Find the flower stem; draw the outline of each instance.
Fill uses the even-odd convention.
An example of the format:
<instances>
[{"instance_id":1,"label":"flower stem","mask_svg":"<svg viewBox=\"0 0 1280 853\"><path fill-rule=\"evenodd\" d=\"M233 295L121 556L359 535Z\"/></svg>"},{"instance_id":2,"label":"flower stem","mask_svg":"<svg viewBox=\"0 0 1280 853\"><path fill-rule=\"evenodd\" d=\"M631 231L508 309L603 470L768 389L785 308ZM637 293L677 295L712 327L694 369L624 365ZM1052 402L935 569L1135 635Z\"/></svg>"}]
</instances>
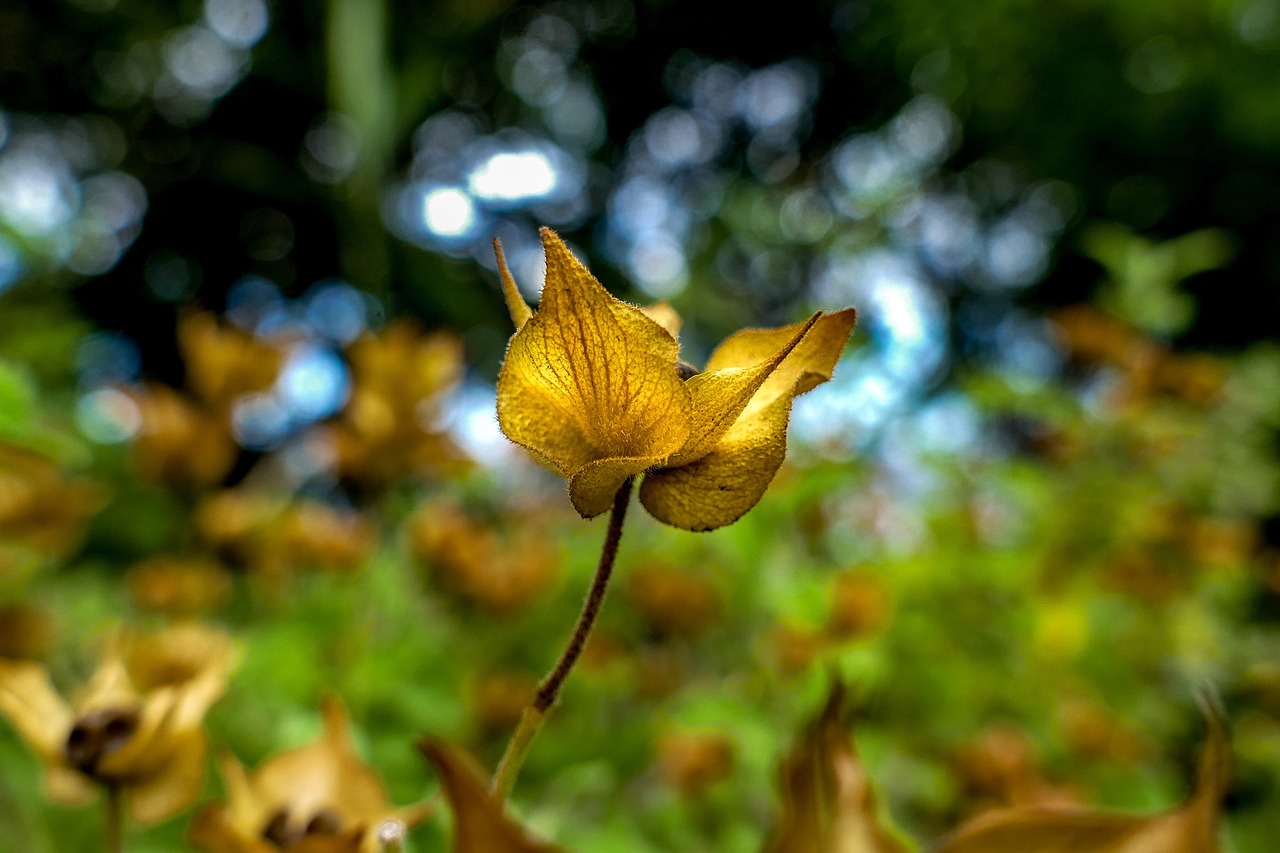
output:
<instances>
[{"instance_id":1,"label":"flower stem","mask_svg":"<svg viewBox=\"0 0 1280 853\"><path fill-rule=\"evenodd\" d=\"M390 819L382 822L377 829L376 837L379 853L404 853L406 829L404 822L397 819Z\"/></svg>"},{"instance_id":2,"label":"flower stem","mask_svg":"<svg viewBox=\"0 0 1280 853\"><path fill-rule=\"evenodd\" d=\"M609 524L596 572L571 637L554 667L538 686L534 698L524 710L519 723L496 770L490 789L499 802L504 801L512 788L532 742L540 730L547 714L556 702L563 684L582 653L600 610L616 559L624 521L631 494L633 480L629 477L617 490L609 518Z\"/></svg>"},{"instance_id":3,"label":"flower stem","mask_svg":"<svg viewBox=\"0 0 1280 853\"><path fill-rule=\"evenodd\" d=\"M106 806L104 838L107 853L123 853L123 834L121 800L121 794L119 786L115 784L107 784L106 789Z\"/></svg>"}]
</instances>

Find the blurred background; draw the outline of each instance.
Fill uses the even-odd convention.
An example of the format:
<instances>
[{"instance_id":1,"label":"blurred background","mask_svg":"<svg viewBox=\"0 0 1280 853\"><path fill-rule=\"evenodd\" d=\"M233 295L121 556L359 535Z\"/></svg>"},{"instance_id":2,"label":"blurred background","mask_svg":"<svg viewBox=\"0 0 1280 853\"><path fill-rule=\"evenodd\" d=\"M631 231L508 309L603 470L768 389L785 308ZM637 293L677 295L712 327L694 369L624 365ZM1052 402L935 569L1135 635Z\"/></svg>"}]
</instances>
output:
<instances>
[{"instance_id":1,"label":"blurred background","mask_svg":"<svg viewBox=\"0 0 1280 853\"><path fill-rule=\"evenodd\" d=\"M1203 733L1194 699L1204 688L1222 695L1235 749L1226 849L1265 851L1280 828L1280 1L1082 0L1031 9L1011 1L790 2L764 20L729 2L328 0L303 5L253 0L7 0L0 10L0 656L41 660L68 687L90 672L102 634L114 625L156 626L194 616L230 627L245 658L209 722L215 737L249 764L318 732L320 696L335 691L351 709L362 750L402 804L437 785L410 743L425 730L457 740L491 767L533 686L563 643L597 555L604 524L578 520L553 479L497 431L493 383L510 330L490 245L498 235L531 302L543 277L537 226L554 227L613 293L638 304L668 299L683 316L683 357L698 364L728 332L854 304L861 321L835 379L796 404L788 464L754 512L720 533L683 534L634 513L602 625L529 762L515 801L532 827L575 850L757 850L776 813L775 763L838 672L859 698L858 744L897 827L923 844L988 806L1053 800L1154 812L1180 801ZM0 725L0 835L24 850L92 849L97 827L42 799L38 763L9 727ZM137 832L130 850L180 848L186 818ZM445 849L439 821L415 832L415 850Z\"/></svg>"}]
</instances>

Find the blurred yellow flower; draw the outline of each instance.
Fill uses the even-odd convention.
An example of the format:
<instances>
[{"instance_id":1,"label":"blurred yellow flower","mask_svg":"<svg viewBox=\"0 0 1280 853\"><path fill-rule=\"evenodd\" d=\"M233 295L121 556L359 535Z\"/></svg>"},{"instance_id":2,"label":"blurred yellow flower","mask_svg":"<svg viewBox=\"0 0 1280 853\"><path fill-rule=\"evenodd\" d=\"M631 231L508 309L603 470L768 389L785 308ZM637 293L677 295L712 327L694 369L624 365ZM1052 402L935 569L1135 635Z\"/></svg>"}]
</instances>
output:
<instances>
[{"instance_id":1,"label":"blurred yellow flower","mask_svg":"<svg viewBox=\"0 0 1280 853\"><path fill-rule=\"evenodd\" d=\"M190 842L211 853L304 853L373 853L379 849L377 834L382 822L395 819L411 826L426 816L424 805L395 809L388 803L386 792L377 774L360 760L351 741L349 718L340 702L330 697L323 705L325 732L313 743L276 754L250 774L232 755L222 754L219 763L227 791L228 801L208 804L197 813L189 832Z\"/></svg>"},{"instance_id":2,"label":"blurred yellow flower","mask_svg":"<svg viewBox=\"0 0 1280 853\"><path fill-rule=\"evenodd\" d=\"M383 484L418 474L437 474L466 466L465 456L439 425L446 396L455 388L463 373L462 340L454 333L441 331L425 334L411 322L400 320L389 324L375 335L365 335L353 343L348 352L352 373L352 393L333 431L339 467L344 476L367 483Z\"/></svg>"},{"instance_id":3,"label":"blurred yellow flower","mask_svg":"<svg viewBox=\"0 0 1280 853\"><path fill-rule=\"evenodd\" d=\"M268 390L275 381L283 361L284 354L281 348L221 322L212 314L201 312L183 314L179 320L177 334L184 361L187 387L214 411L225 412L237 398L245 394Z\"/></svg>"},{"instance_id":4,"label":"blurred yellow flower","mask_svg":"<svg viewBox=\"0 0 1280 853\"><path fill-rule=\"evenodd\" d=\"M126 581L133 603L141 610L181 615L192 615L219 609L229 602L232 592L231 578L228 570L215 560L203 555L157 555L149 557L130 566L126 573Z\"/></svg>"},{"instance_id":5,"label":"blurred yellow flower","mask_svg":"<svg viewBox=\"0 0 1280 853\"><path fill-rule=\"evenodd\" d=\"M475 517L453 501L438 499L425 503L410 521L408 528L410 549L416 560L429 568L436 582L459 597L496 615L507 615L520 611L546 593L558 578L558 555L545 538L545 516L523 512L509 512L500 524Z\"/></svg>"},{"instance_id":6,"label":"blurred yellow flower","mask_svg":"<svg viewBox=\"0 0 1280 853\"><path fill-rule=\"evenodd\" d=\"M609 508L617 491L628 478L646 473L639 495L643 505L659 521L689 530L710 530L734 522L758 502L784 459L790 409L794 397L829 379L855 321L854 309L815 315L803 323L779 329L740 331L713 351L704 373L696 373L678 362L679 344L660 320L672 321L667 308L655 320L643 310L613 298L549 228L541 229L547 267L546 284L536 313L523 301L497 244L499 266L508 306L517 330L510 341L497 386L497 414L502 431L547 466L568 478L572 504L584 518L595 517Z\"/></svg>"},{"instance_id":7,"label":"blurred yellow flower","mask_svg":"<svg viewBox=\"0 0 1280 853\"><path fill-rule=\"evenodd\" d=\"M234 464L239 451L232 434L229 420L223 415L208 410L182 393L163 385L150 383L128 392L140 414L140 426L132 444L140 474L149 480L199 489L219 484Z\"/></svg>"},{"instance_id":8,"label":"blurred yellow flower","mask_svg":"<svg viewBox=\"0 0 1280 853\"><path fill-rule=\"evenodd\" d=\"M732 775L737 763L736 745L728 735L718 732L696 732L676 729L662 734L656 744L658 774L665 783L686 796L699 794L716 783Z\"/></svg>"},{"instance_id":9,"label":"blurred yellow flower","mask_svg":"<svg viewBox=\"0 0 1280 853\"><path fill-rule=\"evenodd\" d=\"M155 823L181 812L195 800L204 784L207 741L202 725L205 712L223 694L233 661L232 643L226 632L189 623L148 636L122 632L110 642L96 672L76 702L68 703L54 688L44 667L34 662L0 659L0 711L46 763L46 788L51 799L76 804L91 798L97 785L118 790L133 819L141 823Z\"/></svg>"},{"instance_id":10,"label":"blurred yellow flower","mask_svg":"<svg viewBox=\"0 0 1280 853\"><path fill-rule=\"evenodd\" d=\"M58 558L67 556L79 547L86 521L101 508L106 496L101 488L87 480L68 476L54 460L42 454L0 440L0 543L13 544L45 557Z\"/></svg>"},{"instance_id":11,"label":"blurred yellow flower","mask_svg":"<svg viewBox=\"0 0 1280 853\"><path fill-rule=\"evenodd\" d=\"M315 569L336 572L356 571L364 565L376 542L376 527L371 519L357 511L243 486L207 495L197 507L194 514L195 527L202 541L230 563L243 566L259 577L280 581L298 571Z\"/></svg>"},{"instance_id":12,"label":"blurred yellow flower","mask_svg":"<svg viewBox=\"0 0 1280 853\"><path fill-rule=\"evenodd\" d=\"M706 573L684 570L656 562L643 564L631 571L625 593L626 598L643 618L650 633L658 639L699 639L714 627L722 612L721 595Z\"/></svg>"}]
</instances>

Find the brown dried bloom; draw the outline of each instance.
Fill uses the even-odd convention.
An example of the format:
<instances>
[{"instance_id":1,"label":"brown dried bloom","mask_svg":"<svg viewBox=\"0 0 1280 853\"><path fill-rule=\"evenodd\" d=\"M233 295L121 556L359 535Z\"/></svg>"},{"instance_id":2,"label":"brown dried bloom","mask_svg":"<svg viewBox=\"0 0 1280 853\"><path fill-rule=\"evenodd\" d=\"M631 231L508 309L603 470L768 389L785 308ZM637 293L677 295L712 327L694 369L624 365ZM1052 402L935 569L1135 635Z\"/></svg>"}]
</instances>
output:
<instances>
[{"instance_id":1,"label":"brown dried bloom","mask_svg":"<svg viewBox=\"0 0 1280 853\"><path fill-rule=\"evenodd\" d=\"M100 488L87 480L69 477L53 459L33 451L0 440L0 541L14 544L45 557L57 558L65 556L78 548L85 523L101 506L104 497Z\"/></svg>"},{"instance_id":2,"label":"brown dried bloom","mask_svg":"<svg viewBox=\"0 0 1280 853\"><path fill-rule=\"evenodd\" d=\"M250 774L230 753L220 756L220 768L227 790L227 801L208 804L197 815L189 831L190 842L211 853L373 853L379 849L377 831L382 822L396 819L411 827L425 816L424 806L392 808L378 775L360 760L351 741L349 719L341 703L332 697L323 703L324 733L313 743L275 754Z\"/></svg>"},{"instance_id":3,"label":"brown dried bloom","mask_svg":"<svg viewBox=\"0 0 1280 853\"><path fill-rule=\"evenodd\" d=\"M110 641L96 672L77 700L69 704L54 688L44 667L34 662L0 659L0 711L46 763L46 788L52 800L78 804L92 797L97 786L119 790L132 818L141 823L155 823L181 812L195 800L204 784L207 741L202 725L205 712L223 693L233 661L232 643L226 632L189 623L150 635L121 633Z\"/></svg>"},{"instance_id":4,"label":"brown dried bloom","mask_svg":"<svg viewBox=\"0 0 1280 853\"><path fill-rule=\"evenodd\" d=\"M462 342L456 335L442 331L425 335L411 323L400 321L390 324L376 335L367 335L354 342L348 351L353 377L351 397L337 423L335 433L339 467L346 476L364 482L385 483L408 476L446 471L464 464L464 455L438 426L443 400L463 375Z\"/></svg>"}]
</instances>

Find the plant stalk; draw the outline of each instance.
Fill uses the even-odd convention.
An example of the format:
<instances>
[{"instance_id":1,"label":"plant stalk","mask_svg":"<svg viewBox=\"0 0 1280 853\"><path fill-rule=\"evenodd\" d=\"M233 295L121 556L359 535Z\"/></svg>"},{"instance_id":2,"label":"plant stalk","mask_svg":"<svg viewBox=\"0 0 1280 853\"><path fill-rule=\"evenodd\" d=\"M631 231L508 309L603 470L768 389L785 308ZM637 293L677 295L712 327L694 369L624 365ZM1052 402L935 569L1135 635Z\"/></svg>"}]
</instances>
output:
<instances>
[{"instance_id":1,"label":"plant stalk","mask_svg":"<svg viewBox=\"0 0 1280 853\"><path fill-rule=\"evenodd\" d=\"M498 802L503 802L509 793L533 741L540 730L547 715L555 703L566 679L582 653L600 611L616 558L626 512L630 501L633 480L629 477L616 492L609 518L609 523L598 566L572 635L554 667L538 685L534 698L525 708L491 782L490 790Z\"/></svg>"},{"instance_id":2,"label":"plant stalk","mask_svg":"<svg viewBox=\"0 0 1280 853\"><path fill-rule=\"evenodd\" d=\"M123 853L123 827L121 794L119 786L115 784L107 784L106 789L104 840L107 853Z\"/></svg>"}]
</instances>

